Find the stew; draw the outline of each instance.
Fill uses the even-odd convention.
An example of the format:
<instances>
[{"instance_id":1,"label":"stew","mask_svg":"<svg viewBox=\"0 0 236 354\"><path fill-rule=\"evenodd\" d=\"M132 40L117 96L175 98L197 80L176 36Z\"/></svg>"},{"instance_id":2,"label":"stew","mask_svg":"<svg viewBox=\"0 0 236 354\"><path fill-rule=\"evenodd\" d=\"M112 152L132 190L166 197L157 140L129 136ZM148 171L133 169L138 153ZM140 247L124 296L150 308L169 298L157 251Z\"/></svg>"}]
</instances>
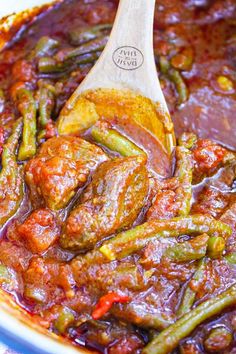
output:
<instances>
[{"instance_id":1,"label":"stew","mask_svg":"<svg viewBox=\"0 0 236 354\"><path fill-rule=\"evenodd\" d=\"M118 4L115 0L66 0L48 8L21 28L0 54L0 152L1 160L0 183L0 284L34 319L50 331L62 336L75 345L87 347L100 353L117 354L141 353L145 354L170 353L192 354L205 353L234 353L236 346L236 153L236 0L157 0L154 37L156 63L162 86L174 124L178 142L172 157L172 171L158 141L130 117L124 116L121 124L115 116L90 114L90 127L85 126L82 119L79 133L58 131L58 118L66 101L86 75L98 58L107 41Z\"/></svg>"}]
</instances>

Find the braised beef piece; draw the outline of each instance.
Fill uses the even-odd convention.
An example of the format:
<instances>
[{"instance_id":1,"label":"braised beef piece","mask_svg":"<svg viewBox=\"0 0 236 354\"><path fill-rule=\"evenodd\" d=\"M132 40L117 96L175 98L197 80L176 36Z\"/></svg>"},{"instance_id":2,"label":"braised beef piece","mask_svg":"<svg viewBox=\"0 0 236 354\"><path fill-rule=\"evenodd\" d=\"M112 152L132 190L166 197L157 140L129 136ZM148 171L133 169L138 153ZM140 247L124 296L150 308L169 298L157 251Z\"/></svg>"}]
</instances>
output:
<instances>
[{"instance_id":1,"label":"braised beef piece","mask_svg":"<svg viewBox=\"0 0 236 354\"><path fill-rule=\"evenodd\" d=\"M80 205L75 208L70 214L66 222L63 235L61 236L60 243L63 248L84 251L93 248L96 243L113 234L125 228L131 227L141 211L144 205L148 190L148 174L145 166L146 160L144 156L121 158L105 162L99 166L91 182L85 191L80 201Z\"/></svg>"},{"instance_id":2,"label":"braised beef piece","mask_svg":"<svg viewBox=\"0 0 236 354\"><path fill-rule=\"evenodd\" d=\"M29 161L25 168L25 179L30 190L30 195L32 203L36 206L44 204L51 209L56 210L66 207L69 202L79 188L85 185L91 172L95 170L100 163L108 159L107 155L98 147L80 138L74 137L53 137L45 142L41 147L37 156Z\"/></svg>"}]
</instances>

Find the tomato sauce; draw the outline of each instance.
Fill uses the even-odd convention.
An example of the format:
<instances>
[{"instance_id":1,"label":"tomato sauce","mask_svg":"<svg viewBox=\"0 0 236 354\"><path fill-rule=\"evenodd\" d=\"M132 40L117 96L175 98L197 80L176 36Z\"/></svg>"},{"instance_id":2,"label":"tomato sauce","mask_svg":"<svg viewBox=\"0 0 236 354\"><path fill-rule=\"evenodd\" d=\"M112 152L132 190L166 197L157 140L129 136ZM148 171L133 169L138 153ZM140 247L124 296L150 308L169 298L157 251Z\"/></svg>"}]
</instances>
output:
<instances>
[{"instance_id":1,"label":"tomato sauce","mask_svg":"<svg viewBox=\"0 0 236 354\"><path fill-rule=\"evenodd\" d=\"M165 166L167 158L161 155L160 143L125 116L121 128L117 119L104 116L80 133L58 136L57 121L64 104L87 74L101 53L101 47L75 55L70 53L108 37L117 10L118 0L66 0L44 10L22 29L20 33L7 44L0 54L0 152L1 160L0 183L0 286L10 295L48 330L66 338L76 345L94 349L99 353L116 354L148 353L153 344L162 353L234 353L236 328L235 292L236 260L236 184L235 180L236 170L236 4L235 0L188 0L156 1L154 29L154 47L157 70L174 125L178 143L172 157L173 172L166 168L165 179L156 174L155 167ZM201 314L199 326L189 322L186 333L181 325L181 318L197 311L208 301L217 301L221 293L230 303L206 318ZM181 334L176 343L169 345L177 332L174 323L179 326ZM167 327L170 331L167 340L162 340ZM204 315L210 306L206 305Z\"/></svg>"}]
</instances>

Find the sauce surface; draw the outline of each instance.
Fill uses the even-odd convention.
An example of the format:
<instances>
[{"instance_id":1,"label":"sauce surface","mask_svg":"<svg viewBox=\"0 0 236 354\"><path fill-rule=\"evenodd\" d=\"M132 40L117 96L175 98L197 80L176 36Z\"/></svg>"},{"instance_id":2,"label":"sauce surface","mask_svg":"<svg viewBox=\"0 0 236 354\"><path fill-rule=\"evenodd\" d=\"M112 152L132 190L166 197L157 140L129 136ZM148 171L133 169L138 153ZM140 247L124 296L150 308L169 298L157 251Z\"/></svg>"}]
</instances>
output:
<instances>
[{"instance_id":1,"label":"sauce surface","mask_svg":"<svg viewBox=\"0 0 236 354\"><path fill-rule=\"evenodd\" d=\"M107 108L106 113L98 115L91 102L83 102L87 114L75 131L72 122L69 133L58 130L57 121L64 104L95 63L107 41L118 4L115 0L67 0L43 12L29 25L0 54L0 150L1 160L0 183L0 285L24 308L47 329L67 338L74 344L110 354L167 353L234 353L236 346L236 289L234 284L236 275L236 184L235 180L236 166L236 2L232 0L187 0L157 1L154 28L154 40L156 63L165 97L173 120L178 143L173 156L173 172L169 168L169 161L159 142L127 114L118 121L112 102L99 102L101 110ZM185 318L189 326L180 325ZM197 312L200 320L193 322Z\"/></svg>"}]
</instances>

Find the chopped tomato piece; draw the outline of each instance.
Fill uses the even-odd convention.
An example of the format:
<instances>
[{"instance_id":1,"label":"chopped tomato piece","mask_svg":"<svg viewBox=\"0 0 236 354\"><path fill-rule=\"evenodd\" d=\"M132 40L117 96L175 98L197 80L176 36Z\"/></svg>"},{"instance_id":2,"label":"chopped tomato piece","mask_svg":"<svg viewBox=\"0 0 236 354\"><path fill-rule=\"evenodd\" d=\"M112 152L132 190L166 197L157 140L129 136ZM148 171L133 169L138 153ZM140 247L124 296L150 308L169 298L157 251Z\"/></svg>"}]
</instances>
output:
<instances>
[{"instance_id":1,"label":"chopped tomato piece","mask_svg":"<svg viewBox=\"0 0 236 354\"><path fill-rule=\"evenodd\" d=\"M111 308L114 303L125 303L130 301L130 299L128 296L124 295L120 295L114 292L111 292L101 297L98 302L96 306L94 311L92 312L92 316L94 320L98 320L99 319L107 313Z\"/></svg>"},{"instance_id":2,"label":"chopped tomato piece","mask_svg":"<svg viewBox=\"0 0 236 354\"><path fill-rule=\"evenodd\" d=\"M197 143L196 148L193 152L194 159L196 163L196 166L200 173L201 172L207 172L208 170L216 168L223 160L225 155L228 151L223 147L210 140L206 139L200 139Z\"/></svg>"},{"instance_id":3,"label":"chopped tomato piece","mask_svg":"<svg viewBox=\"0 0 236 354\"><path fill-rule=\"evenodd\" d=\"M57 239L59 235L59 230L56 223L55 219L53 215L49 210L43 209L39 209L32 212L27 218L24 223L18 226L17 230L22 239L29 249L34 253L41 253L47 250Z\"/></svg>"}]
</instances>

